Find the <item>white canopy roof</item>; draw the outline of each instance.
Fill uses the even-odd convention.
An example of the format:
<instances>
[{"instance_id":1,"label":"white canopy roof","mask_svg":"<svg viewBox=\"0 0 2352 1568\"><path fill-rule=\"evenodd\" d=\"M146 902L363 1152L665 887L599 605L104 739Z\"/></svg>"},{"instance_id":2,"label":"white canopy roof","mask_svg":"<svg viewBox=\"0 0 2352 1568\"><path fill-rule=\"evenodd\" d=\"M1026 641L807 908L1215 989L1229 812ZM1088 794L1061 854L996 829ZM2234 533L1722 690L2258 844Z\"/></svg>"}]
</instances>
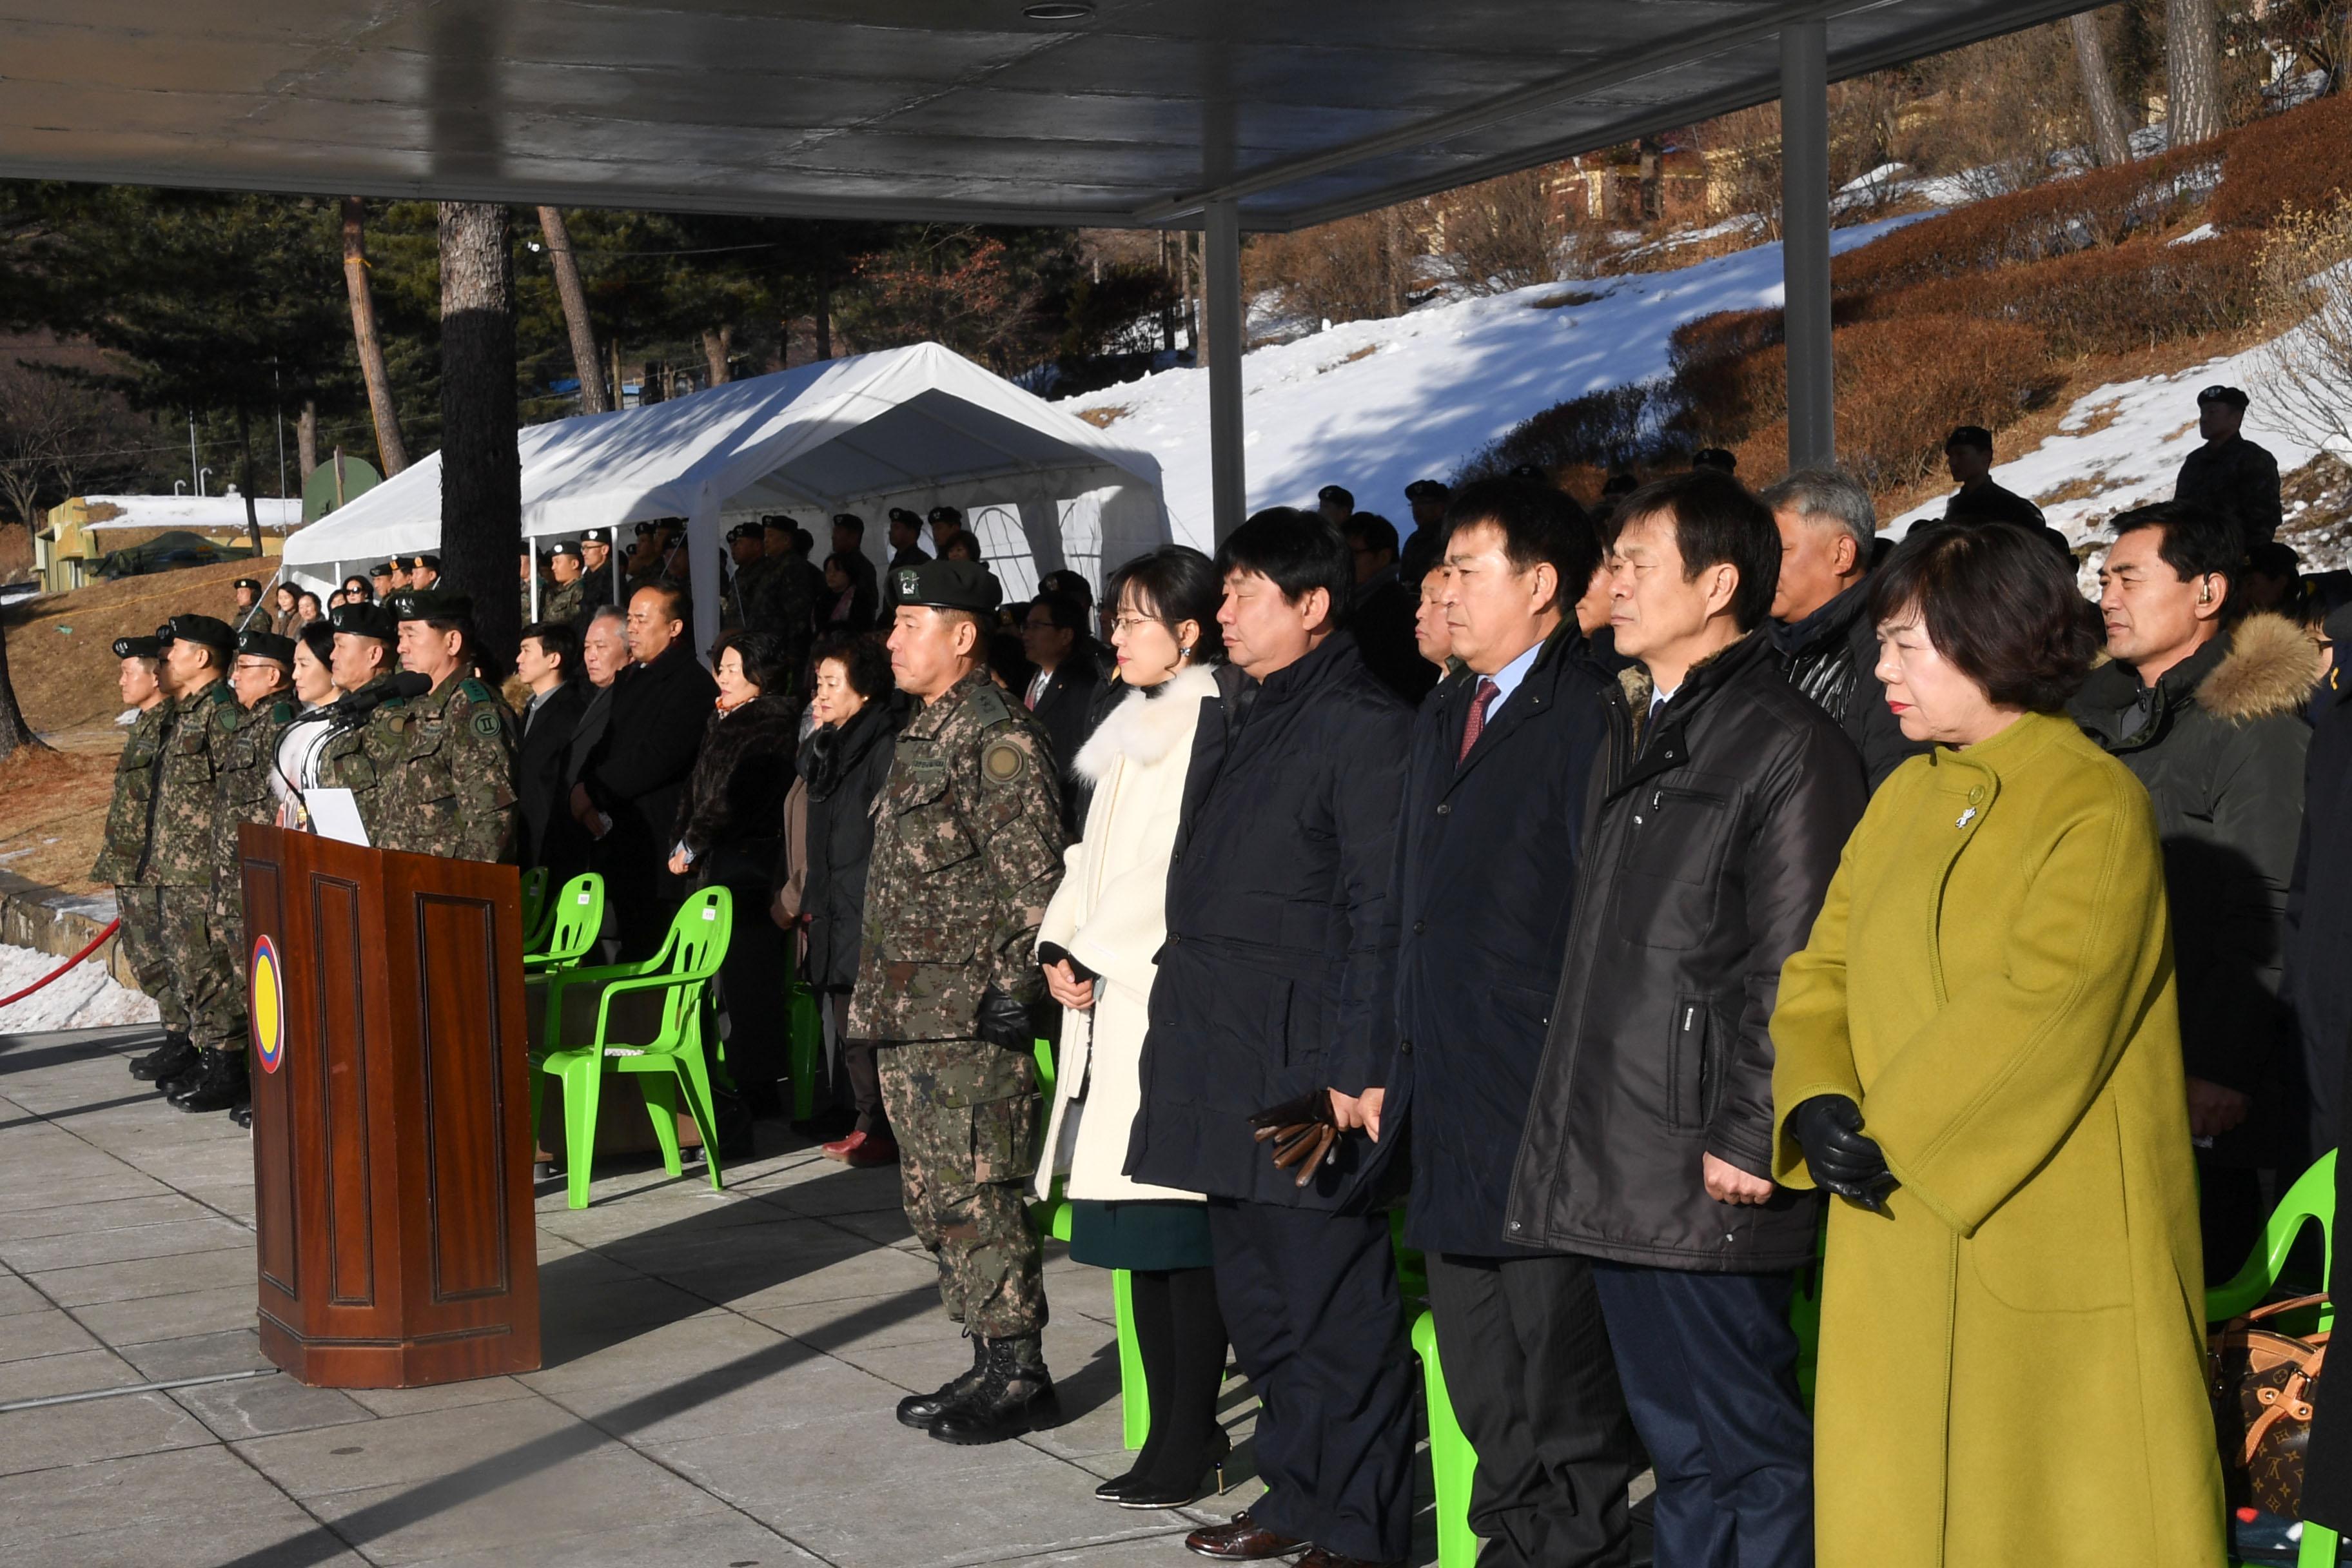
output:
<instances>
[{"instance_id":1,"label":"white canopy roof","mask_svg":"<svg viewBox=\"0 0 2352 1568\"><path fill-rule=\"evenodd\" d=\"M1091 575L1170 538L1156 458L1109 441L1101 431L937 344L928 343L802 366L636 409L566 419L519 431L524 535L545 540L666 516L688 519L699 642L715 634L720 533L726 515L800 509L799 520L823 541L824 513L853 510L866 519L866 550L879 565L887 560L885 516L889 507L961 506L1009 595L1032 592L1036 574L1067 565ZM286 563L322 581L391 553L436 550L441 537L440 463L436 453L289 538Z\"/></svg>"}]
</instances>

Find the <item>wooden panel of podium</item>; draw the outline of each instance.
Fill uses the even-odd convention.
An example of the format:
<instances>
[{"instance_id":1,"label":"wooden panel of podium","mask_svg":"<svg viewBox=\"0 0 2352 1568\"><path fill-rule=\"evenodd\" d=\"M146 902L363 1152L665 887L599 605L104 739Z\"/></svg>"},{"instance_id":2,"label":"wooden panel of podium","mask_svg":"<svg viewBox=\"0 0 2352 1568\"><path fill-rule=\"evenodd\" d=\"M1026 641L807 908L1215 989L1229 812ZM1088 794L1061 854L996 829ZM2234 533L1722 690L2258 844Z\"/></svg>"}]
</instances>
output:
<instances>
[{"instance_id":1,"label":"wooden panel of podium","mask_svg":"<svg viewBox=\"0 0 2352 1568\"><path fill-rule=\"evenodd\" d=\"M248 825L239 834L255 1047L252 1088L261 1347L274 1363L309 1385L404 1388L534 1369L541 1362L518 872L511 867L372 849L306 834Z\"/></svg>"}]
</instances>

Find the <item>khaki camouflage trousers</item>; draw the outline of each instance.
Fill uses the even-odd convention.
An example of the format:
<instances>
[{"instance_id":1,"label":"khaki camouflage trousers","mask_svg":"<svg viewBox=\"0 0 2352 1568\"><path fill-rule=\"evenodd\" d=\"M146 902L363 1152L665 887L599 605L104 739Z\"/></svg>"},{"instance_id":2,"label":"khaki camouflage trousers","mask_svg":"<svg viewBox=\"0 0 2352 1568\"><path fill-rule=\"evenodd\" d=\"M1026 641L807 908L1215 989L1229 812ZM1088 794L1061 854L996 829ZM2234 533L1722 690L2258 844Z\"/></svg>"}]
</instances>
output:
<instances>
[{"instance_id":1,"label":"khaki camouflage trousers","mask_svg":"<svg viewBox=\"0 0 2352 1568\"><path fill-rule=\"evenodd\" d=\"M162 888L144 885L116 885L115 893L121 922L117 937L119 946L136 976L140 990L156 1003L166 1032L185 1036L188 1028L188 1014L171 968L163 938Z\"/></svg>"},{"instance_id":2,"label":"khaki camouflage trousers","mask_svg":"<svg viewBox=\"0 0 2352 1568\"><path fill-rule=\"evenodd\" d=\"M1046 1322L1040 1241L1029 1220L1025 1189L1034 1167L1039 1108L1034 1063L1029 1056L977 1040L883 1044L877 1051L882 1096L899 1150L904 1208L915 1234L939 1262L941 1297L950 1317L988 1340L1035 1335Z\"/></svg>"},{"instance_id":3,"label":"khaki camouflage trousers","mask_svg":"<svg viewBox=\"0 0 2352 1568\"><path fill-rule=\"evenodd\" d=\"M211 910L212 890L209 886L167 886L160 889L163 948L187 1018L185 1034L200 1048L243 1051L248 1044L245 994L223 943L215 940Z\"/></svg>"}]
</instances>

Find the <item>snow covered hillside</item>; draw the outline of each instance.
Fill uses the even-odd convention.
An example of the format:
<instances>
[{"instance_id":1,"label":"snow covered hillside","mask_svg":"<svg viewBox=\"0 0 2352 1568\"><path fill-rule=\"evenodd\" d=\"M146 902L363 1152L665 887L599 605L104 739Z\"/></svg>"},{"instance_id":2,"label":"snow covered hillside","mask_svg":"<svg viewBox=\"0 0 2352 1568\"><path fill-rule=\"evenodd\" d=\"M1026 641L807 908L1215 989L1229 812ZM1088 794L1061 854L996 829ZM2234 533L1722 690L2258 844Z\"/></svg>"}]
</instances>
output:
<instances>
[{"instance_id":1,"label":"snow covered hillside","mask_svg":"<svg viewBox=\"0 0 2352 1568\"><path fill-rule=\"evenodd\" d=\"M1589 392L1664 374L1670 333L1683 322L1714 311L1777 307L1782 300L1780 247L1773 242L1678 269L1553 284L1423 308L1399 318L1347 322L1295 342L1260 349L1243 360L1248 506L1311 505L1318 488L1331 482L1348 487L1360 506L1411 528L1402 487L1420 477L1447 478L1459 461L1536 412ZM1163 465L1166 497L1178 540L1213 548L1207 374L1180 368L1107 389L1065 405L1106 425L1113 438L1151 452ZM1926 214L1836 230L1832 245L1841 253Z\"/></svg>"},{"instance_id":2,"label":"snow covered hillside","mask_svg":"<svg viewBox=\"0 0 2352 1568\"><path fill-rule=\"evenodd\" d=\"M2122 510L2170 498L2180 464L2200 444L2196 393L2214 384L2235 385L2257 394L2247 414L2243 434L2273 452L2284 475L2310 462L2318 454L2299 438L2267 420L2259 390L2264 376L2259 346L2238 354L2216 358L2175 373L2103 385L2074 400L2053 437L1991 470L1996 482L2041 504L2048 521L2078 545L2104 533L2102 524ZM1899 539L1914 522L1941 517L1946 501L1941 497L1893 519L1885 531ZM2339 567L2340 560L2305 560L2305 571ZM2296 516L2292 502L2285 521L2291 533Z\"/></svg>"}]
</instances>

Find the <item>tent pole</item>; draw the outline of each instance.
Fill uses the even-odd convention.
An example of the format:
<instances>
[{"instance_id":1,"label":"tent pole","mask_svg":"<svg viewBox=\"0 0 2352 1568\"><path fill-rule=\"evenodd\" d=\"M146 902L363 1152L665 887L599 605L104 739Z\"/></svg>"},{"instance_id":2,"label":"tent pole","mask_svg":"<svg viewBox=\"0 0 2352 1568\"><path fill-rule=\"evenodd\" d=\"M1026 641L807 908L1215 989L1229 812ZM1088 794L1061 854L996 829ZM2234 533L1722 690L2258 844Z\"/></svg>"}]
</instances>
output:
<instances>
[{"instance_id":1,"label":"tent pole","mask_svg":"<svg viewBox=\"0 0 2352 1568\"><path fill-rule=\"evenodd\" d=\"M1226 200L1208 203L1205 212L1204 256L1214 539L1221 543L1240 526L1246 514L1246 485L1244 444L1242 356L1244 348L1244 302L1241 297L1239 211L1235 201Z\"/></svg>"},{"instance_id":2,"label":"tent pole","mask_svg":"<svg viewBox=\"0 0 2352 1568\"><path fill-rule=\"evenodd\" d=\"M1782 210L1787 395L1789 412L1789 461L1791 468L1832 463L1835 456L1831 255L1828 167L1827 47L1825 21L1818 19L1790 23L1781 33L1783 163Z\"/></svg>"}]
</instances>

